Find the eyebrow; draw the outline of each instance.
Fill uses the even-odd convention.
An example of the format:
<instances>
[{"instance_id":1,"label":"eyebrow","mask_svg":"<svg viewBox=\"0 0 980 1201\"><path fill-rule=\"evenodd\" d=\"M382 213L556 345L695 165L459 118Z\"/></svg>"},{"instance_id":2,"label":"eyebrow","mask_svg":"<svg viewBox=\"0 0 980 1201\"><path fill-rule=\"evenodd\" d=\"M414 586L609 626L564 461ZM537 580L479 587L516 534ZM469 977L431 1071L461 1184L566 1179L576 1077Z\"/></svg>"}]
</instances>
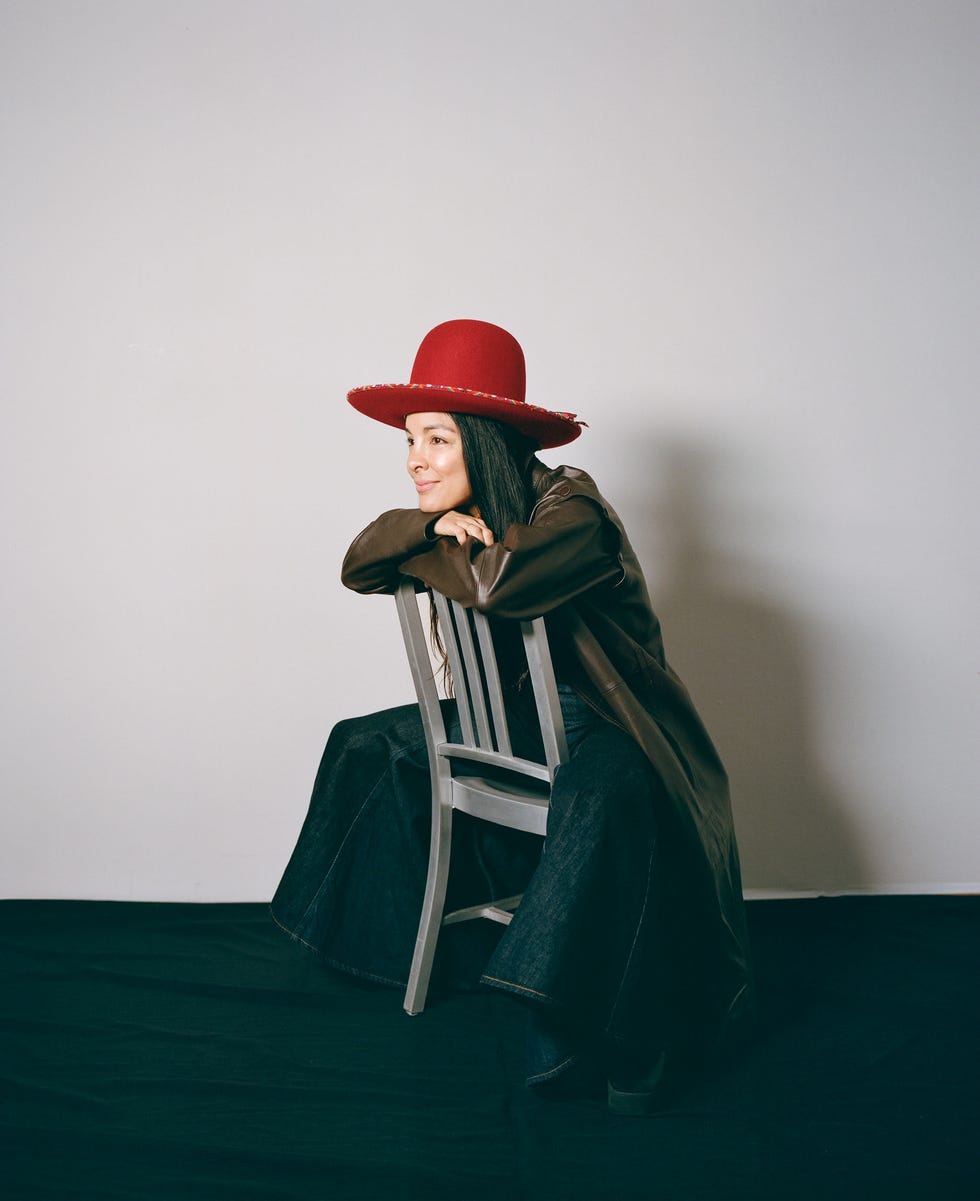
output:
<instances>
[{"instance_id":1,"label":"eyebrow","mask_svg":"<svg viewBox=\"0 0 980 1201\"><path fill-rule=\"evenodd\" d=\"M435 423L423 427L422 432L425 433L435 430L444 430L451 433L456 433L456 427L443 423ZM406 426L405 433L411 433Z\"/></svg>"}]
</instances>

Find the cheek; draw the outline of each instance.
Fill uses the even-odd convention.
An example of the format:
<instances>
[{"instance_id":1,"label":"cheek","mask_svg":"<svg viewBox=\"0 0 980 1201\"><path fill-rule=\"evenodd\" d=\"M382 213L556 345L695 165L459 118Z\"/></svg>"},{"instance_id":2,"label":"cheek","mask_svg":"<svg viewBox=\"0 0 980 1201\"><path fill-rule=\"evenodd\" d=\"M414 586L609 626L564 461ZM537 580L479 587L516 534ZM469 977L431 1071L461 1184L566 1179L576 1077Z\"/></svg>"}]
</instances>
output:
<instances>
[{"instance_id":1,"label":"cheek","mask_svg":"<svg viewBox=\"0 0 980 1201\"><path fill-rule=\"evenodd\" d=\"M464 463L461 458L457 458L453 465L453 470L452 477L455 484L468 495L471 490L467 471Z\"/></svg>"},{"instance_id":2,"label":"cheek","mask_svg":"<svg viewBox=\"0 0 980 1201\"><path fill-rule=\"evenodd\" d=\"M464 462L461 455L453 449L443 449L436 454L430 455L430 463L444 479L456 482L466 480L467 476Z\"/></svg>"}]
</instances>

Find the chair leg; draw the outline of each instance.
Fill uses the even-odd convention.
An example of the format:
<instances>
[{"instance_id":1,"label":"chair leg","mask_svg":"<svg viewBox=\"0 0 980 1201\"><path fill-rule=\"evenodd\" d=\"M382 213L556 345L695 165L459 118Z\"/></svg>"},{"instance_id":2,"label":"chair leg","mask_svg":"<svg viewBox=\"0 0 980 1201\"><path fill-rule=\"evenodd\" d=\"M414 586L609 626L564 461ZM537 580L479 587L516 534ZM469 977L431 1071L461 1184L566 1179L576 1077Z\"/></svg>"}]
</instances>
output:
<instances>
[{"instance_id":1,"label":"chair leg","mask_svg":"<svg viewBox=\"0 0 980 1201\"><path fill-rule=\"evenodd\" d=\"M451 842L452 804L444 803L439 808L440 820L434 821L430 842L429 869L413 958L403 1008L410 1015L418 1015L424 1008L437 944L442 922L449 870Z\"/></svg>"}]
</instances>

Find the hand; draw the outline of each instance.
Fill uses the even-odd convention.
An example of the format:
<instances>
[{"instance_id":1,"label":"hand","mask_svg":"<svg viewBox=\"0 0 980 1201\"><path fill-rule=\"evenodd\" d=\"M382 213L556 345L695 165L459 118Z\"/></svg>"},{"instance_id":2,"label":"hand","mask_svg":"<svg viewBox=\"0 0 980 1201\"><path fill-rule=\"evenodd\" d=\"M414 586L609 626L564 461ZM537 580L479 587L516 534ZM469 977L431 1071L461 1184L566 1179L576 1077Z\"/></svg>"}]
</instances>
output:
<instances>
[{"instance_id":1,"label":"hand","mask_svg":"<svg viewBox=\"0 0 980 1201\"><path fill-rule=\"evenodd\" d=\"M458 543L462 544L467 537L473 537L481 541L487 546L493 545L494 539L493 533L482 519L474 515L453 510L444 514L432 527L433 533L440 536L455 537Z\"/></svg>"}]
</instances>

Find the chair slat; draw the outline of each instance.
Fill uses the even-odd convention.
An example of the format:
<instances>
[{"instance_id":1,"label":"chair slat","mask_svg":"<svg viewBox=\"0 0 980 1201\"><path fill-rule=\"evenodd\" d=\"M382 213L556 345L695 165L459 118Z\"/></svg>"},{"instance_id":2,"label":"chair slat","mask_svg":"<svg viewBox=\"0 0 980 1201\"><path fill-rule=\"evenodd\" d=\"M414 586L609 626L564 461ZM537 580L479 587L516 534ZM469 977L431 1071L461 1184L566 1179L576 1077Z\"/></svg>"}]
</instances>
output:
<instances>
[{"instance_id":1,"label":"chair slat","mask_svg":"<svg viewBox=\"0 0 980 1201\"><path fill-rule=\"evenodd\" d=\"M508 719L506 714L501 683L489 620L484 614L474 611L472 616L478 639L483 667L483 674L492 715L494 734L494 738L490 745L495 746L498 751L505 755L511 755L511 744Z\"/></svg>"},{"instance_id":2,"label":"chair slat","mask_svg":"<svg viewBox=\"0 0 980 1201\"><path fill-rule=\"evenodd\" d=\"M452 611L455 629L464 666L464 677L462 681L477 729L477 745L491 749L493 745L484 689L485 683L481 662L478 657L471 624L471 615L459 602L451 601L450 606ZM454 675L454 687L457 680Z\"/></svg>"},{"instance_id":3,"label":"chair slat","mask_svg":"<svg viewBox=\"0 0 980 1201\"><path fill-rule=\"evenodd\" d=\"M478 745L467 688L467 677L458 642L455 624L449 601L438 592L432 592L432 599L435 604L444 648L449 662L464 743L471 745Z\"/></svg>"}]
</instances>

